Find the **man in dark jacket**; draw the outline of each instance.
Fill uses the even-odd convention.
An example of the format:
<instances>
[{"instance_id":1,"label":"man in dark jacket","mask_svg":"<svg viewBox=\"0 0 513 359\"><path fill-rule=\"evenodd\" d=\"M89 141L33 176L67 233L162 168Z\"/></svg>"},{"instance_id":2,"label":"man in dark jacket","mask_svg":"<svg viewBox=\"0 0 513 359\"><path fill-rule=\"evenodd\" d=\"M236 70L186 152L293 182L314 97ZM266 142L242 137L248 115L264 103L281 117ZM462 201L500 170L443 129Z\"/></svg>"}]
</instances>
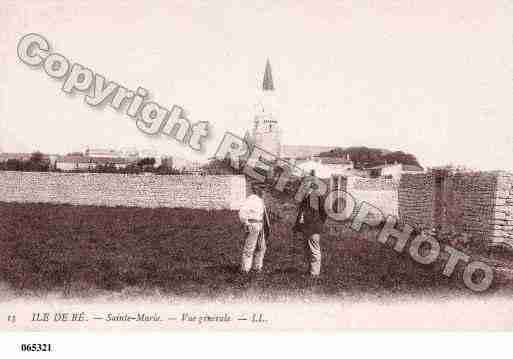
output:
<instances>
[{"instance_id":1,"label":"man in dark jacket","mask_svg":"<svg viewBox=\"0 0 513 359\"><path fill-rule=\"evenodd\" d=\"M311 187L299 206L297 218L293 230L299 232L303 232L305 243L305 251L306 257L309 267L310 275L313 277L318 277L321 269L321 259L320 236L323 230L324 224L327 218L327 215L324 209L324 198L314 193Z\"/></svg>"}]
</instances>

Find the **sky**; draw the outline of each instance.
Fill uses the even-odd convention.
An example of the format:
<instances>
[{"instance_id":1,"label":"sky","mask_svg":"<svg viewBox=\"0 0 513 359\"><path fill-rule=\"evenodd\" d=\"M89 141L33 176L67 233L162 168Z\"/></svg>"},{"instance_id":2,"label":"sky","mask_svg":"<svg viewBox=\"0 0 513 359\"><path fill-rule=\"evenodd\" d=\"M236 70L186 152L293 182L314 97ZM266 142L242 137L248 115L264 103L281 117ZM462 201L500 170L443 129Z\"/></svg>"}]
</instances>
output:
<instances>
[{"instance_id":1,"label":"sky","mask_svg":"<svg viewBox=\"0 0 513 359\"><path fill-rule=\"evenodd\" d=\"M108 148L135 147L202 161L214 154L225 130L242 135L252 124L266 61L270 59L276 91L276 116L283 131L283 143L292 145L367 146L412 152L424 166L455 164L483 170L502 169L513 170L513 20L513 4L509 1L405 1L259 1L257 5L247 1L73 1L20 1L4 0L0 6L0 148L4 151L41 151L49 153L65 153L92 147ZM141 86L149 90L151 100L169 108L175 105L183 106L192 122L209 121L212 135L205 143L206 152L198 153L168 137L144 135L126 114L109 108L95 109L84 103L83 94L68 95L61 91L62 81L53 80L41 69L33 69L17 60L17 42L27 33L39 33L49 40L53 51L131 89Z\"/></svg>"}]
</instances>

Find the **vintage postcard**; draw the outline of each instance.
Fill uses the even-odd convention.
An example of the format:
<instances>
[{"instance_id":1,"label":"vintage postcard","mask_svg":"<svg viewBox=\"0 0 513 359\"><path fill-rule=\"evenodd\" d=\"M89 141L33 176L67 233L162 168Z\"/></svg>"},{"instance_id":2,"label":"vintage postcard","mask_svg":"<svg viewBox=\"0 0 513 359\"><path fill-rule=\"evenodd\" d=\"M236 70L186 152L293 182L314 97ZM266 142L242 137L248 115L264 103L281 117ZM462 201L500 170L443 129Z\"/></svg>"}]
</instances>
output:
<instances>
[{"instance_id":1,"label":"vintage postcard","mask_svg":"<svg viewBox=\"0 0 513 359\"><path fill-rule=\"evenodd\" d=\"M513 42L513 3L506 1L238 1L4 0L0 7L0 329L6 331L190 331L400 329L513 330ZM21 351L52 351L51 346L26 344Z\"/></svg>"}]
</instances>

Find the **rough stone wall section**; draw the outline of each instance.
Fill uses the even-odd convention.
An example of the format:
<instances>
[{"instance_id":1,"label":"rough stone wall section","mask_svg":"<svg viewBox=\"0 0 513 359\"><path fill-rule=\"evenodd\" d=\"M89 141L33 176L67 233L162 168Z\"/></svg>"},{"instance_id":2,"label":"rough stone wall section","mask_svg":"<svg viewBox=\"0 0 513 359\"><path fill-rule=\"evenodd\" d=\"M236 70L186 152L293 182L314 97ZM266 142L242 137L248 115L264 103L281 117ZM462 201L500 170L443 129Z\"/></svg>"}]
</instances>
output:
<instances>
[{"instance_id":1,"label":"rough stone wall section","mask_svg":"<svg viewBox=\"0 0 513 359\"><path fill-rule=\"evenodd\" d=\"M441 215L439 221L439 228L442 234L452 236L463 234L471 236L475 239L489 239L491 236L491 224L497 216L495 205L496 199L498 174L491 172L477 172L473 173L458 173L442 178L442 186L439 188L441 201Z\"/></svg>"},{"instance_id":2,"label":"rough stone wall section","mask_svg":"<svg viewBox=\"0 0 513 359\"><path fill-rule=\"evenodd\" d=\"M425 174L403 174L400 181L398 189L398 211L399 217L403 223L406 223L413 227L421 229L432 229L435 225L435 177L430 173Z\"/></svg>"},{"instance_id":3,"label":"rough stone wall section","mask_svg":"<svg viewBox=\"0 0 513 359\"><path fill-rule=\"evenodd\" d=\"M238 209L241 202L246 196L246 181L244 176L190 176L142 175L87 173L23 172L0 171L0 201L9 202L22 202L64 203L78 205L122 206L147 207L175 207L217 209Z\"/></svg>"},{"instance_id":4,"label":"rough stone wall section","mask_svg":"<svg viewBox=\"0 0 513 359\"><path fill-rule=\"evenodd\" d=\"M494 196L494 204L493 215L490 221L490 236L492 241L497 244L507 244L513 247L513 173L500 172L497 176L496 189Z\"/></svg>"},{"instance_id":5,"label":"rough stone wall section","mask_svg":"<svg viewBox=\"0 0 513 359\"><path fill-rule=\"evenodd\" d=\"M421 230L430 230L434 228L442 236L463 236L476 240L482 240L496 244L500 243L513 246L513 174L505 172L470 172L446 174L436 173L408 174L402 176L399 188L399 214L401 221Z\"/></svg>"}]
</instances>

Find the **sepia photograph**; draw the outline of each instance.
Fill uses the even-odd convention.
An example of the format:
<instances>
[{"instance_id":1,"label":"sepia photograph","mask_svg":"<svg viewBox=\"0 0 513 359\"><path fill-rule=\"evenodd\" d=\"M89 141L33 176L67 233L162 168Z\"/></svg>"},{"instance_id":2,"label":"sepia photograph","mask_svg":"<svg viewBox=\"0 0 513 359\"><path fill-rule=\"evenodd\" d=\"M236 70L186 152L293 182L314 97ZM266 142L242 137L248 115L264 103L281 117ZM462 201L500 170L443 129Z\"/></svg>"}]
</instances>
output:
<instances>
[{"instance_id":1,"label":"sepia photograph","mask_svg":"<svg viewBox=\"0 0 513 359\"><path fill-rule=\"evenodd\" d=\"M513 41L513 2L497 1L250 1L2 0L0 6L0 329L4 332L194 332L398 330L503 331L513 330ZM17 352L55 352L55 344L19 342Z\"/></svg>"}]
</instances>

